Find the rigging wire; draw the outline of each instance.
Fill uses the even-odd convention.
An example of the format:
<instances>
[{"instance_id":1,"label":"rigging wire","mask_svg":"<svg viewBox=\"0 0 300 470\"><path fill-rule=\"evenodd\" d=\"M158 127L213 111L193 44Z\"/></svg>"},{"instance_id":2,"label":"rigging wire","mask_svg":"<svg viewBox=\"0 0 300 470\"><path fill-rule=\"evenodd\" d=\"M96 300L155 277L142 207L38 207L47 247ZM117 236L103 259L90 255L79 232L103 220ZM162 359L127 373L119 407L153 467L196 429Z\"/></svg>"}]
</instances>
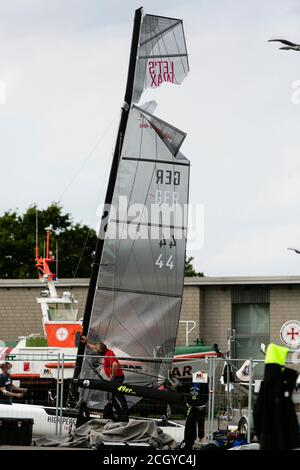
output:
<instances>
[{"instance_id":1,"label":"rigging wire","mask_svg":"<svg viewBox=\"0 0 300 470\"><path fill-rule=\"evenodd\" d=\"M84 245L80 254L76 268L74 272L73 280L74 279L75 279L77 275L78 270L82 260L84 252L86 248L89 237L92 231L91 227L88 231L86 236Z\"/></svg>"},{"instance_id":2,"label":"rigging wire","mask_svg":"<svg viewBox=\"0 0 300 470\"><path fill-rule=\"evenodd\" d=\"M106 136L108 132L111 128L115 122L119 114L115 115L111 122L110 122L96 141L96 142L84 159L82 163L77 171L71 178L62 192L59 197L58 202L61 202L62 198L72 185L82 171L83 169L98 147L99 145Z\"/></svg>"},{"instance_id":3,"label":"rigging wire","mask_svg":"<svg viewBox=\"0 0 300 470\"><path fill-rule=\"evenodd\" d=\"M100 194L102 191L102 186L104 181L107 176L104 172L100 185L99 184L100 188L98 197L96 198L97 202L97 204L94 211L95 215L93 221L90 221L89 225L89 229L86 236L85 240L84 245L79 256L78 261L74 274L73 278L75 279L79 269L83 256L85 250L87 245L88 240L90 236L94 229L93 228L98 224L96 224L98 216L97 213L97 207L100 200Z\"/></svg>"},{"instance_id":4,"label":"rigging wire","mask_svg":"<svg viewBox=\"0 0 300 470\"><path fill-rule=\"evenodd\" d=\"M74 182L78 177L87 163L93 155L96 150L100 144L106 136L114 124L119 115L118 113L112 120L104 130L97 140L93 147L88 153L80 166L78 170L72 177L61 194L59 198L58 202L60 202L65 194L70 188ZM88 240L93 230L94 229L90 228L87 233L84 243L83 247L79 256L77 265L73 275L74 280L75 279L82 261L83 255L87 245ZM106 175L104 173L102 179L100 186L100 191L102 190L102 186ZM96 214L93 222L89 224L92 227L94 227L97 216ZM95 214L99 202L100 196L97 199L97 205L95 208Z\"/></svg>"}]
</instances>

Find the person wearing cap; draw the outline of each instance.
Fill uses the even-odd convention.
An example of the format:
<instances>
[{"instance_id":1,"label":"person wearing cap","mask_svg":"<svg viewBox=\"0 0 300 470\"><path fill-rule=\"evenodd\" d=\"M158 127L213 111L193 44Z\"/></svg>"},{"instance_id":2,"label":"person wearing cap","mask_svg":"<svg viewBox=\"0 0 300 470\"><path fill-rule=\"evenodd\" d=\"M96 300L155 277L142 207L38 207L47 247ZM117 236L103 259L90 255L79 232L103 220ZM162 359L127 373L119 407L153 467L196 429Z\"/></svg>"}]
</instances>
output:
<instances>
[{"instance_id":1,"label":"person wearing cap","mask_svg":"<svg viewBox=\"0 0 300 470\"><path fill-rule=\"evenodd\" d=\"M103 356L103 360L102 365L104 373L106 380L110 380L121 384L124 382L125 376L121 366L119 362L112 349L108 349L108 347L102 342L97 343L95 344L90 342L86 336L82 336L81 341L90 349L101 356ZM126 399L124 393L114 392L112 395L112 402L113 406L119 415L125 418L128 416L128 407Z\"/></svg>"},{"instance_id":2,"label":"person wearing cap","mask_svg":"<svg viewBox=\"0 0 300 470\"><path fill-rule=\"evenodd\" d=\"M12 383L11 377L9 372L13 365L8 362L4 362L1 366L2 372L0 375L0 404L12 404L13 397L20 398L26 393L27 389L14 386Z\"/></svg>"}]
</instances>

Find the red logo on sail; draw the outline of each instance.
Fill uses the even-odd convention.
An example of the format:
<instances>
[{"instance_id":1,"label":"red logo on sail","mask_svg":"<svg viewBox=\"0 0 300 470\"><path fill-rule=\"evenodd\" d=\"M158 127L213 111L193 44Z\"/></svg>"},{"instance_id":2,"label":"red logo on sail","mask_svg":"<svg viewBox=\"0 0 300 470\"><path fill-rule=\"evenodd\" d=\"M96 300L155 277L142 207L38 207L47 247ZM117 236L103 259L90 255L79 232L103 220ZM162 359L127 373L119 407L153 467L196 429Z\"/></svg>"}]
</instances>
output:
<instances>
[{"instance_id":1,"label":"red logo on sail","mask_svg":"<svg viewBox=\"0 0 300 470\"><path fill-rule=\"evenodd\" d=\"M171 141L173 140L173 136L170 132L164 131L160 128L156 126L152 126L145 118L141 117L139 120L139 128L147 128L145 129L155 128L156 132L161 136L161 138Z\"/></svg>"},{"instance_id":2,"label":"red logo on sail","mask_svg":"<svg viewBox=\"0 0 300 470\"><path fill-rule=\"evenodd\" d=\"M174 61L162 60L153 61L148 61L148 67L149 75L151 80L150 87L155 88L161 85L162 82L166 82L175 83L174 65Z\"/></svg>"}]
</instances>

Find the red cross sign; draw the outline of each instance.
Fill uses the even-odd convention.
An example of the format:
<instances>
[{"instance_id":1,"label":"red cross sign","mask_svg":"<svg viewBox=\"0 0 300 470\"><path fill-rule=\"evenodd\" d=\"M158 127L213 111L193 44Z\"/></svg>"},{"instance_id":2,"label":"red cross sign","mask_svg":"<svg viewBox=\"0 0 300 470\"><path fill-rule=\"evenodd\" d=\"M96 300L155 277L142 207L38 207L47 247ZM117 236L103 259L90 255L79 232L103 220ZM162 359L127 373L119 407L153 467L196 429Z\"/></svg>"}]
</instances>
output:
<instances>
[{"instance_id":1,"label":"red cross sign","mask_svg":"<svg viewBox=\"0 0 300 470\"><path fill-rule=\"evenodd\" d=\"M300 344L300 322L297 320L289 320L282 325L280 332L280 336L283 343L290 347L298 347Z\"/></svg>"}]
</instances>

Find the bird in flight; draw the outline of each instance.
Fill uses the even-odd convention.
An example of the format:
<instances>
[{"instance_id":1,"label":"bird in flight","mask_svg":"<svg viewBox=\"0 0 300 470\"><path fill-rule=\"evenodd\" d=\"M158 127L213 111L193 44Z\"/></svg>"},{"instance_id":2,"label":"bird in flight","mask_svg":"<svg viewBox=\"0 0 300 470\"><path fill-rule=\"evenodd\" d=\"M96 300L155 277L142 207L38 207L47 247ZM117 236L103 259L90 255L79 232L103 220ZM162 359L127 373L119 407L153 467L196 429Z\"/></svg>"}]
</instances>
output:
<instances>
[{"instance_id":1,"label":"bird in flight","mask_svg":"<svg viewBox=\"0 0 300 470\"><path fill-rule=\"evenodd\" d=\"M293 251L298 254L300 254L300 250L295 248L290 248L292 247L286 249Z\"/></svg>"},{"instance_id":2,"label":"bird in flight","mask_svg":"<svg viewBox=\"0 0 300 470\"><path fill-rule=\"evenodd\" d=\"M284 39L271 39L267 41L270 42L279 42L285 45L284 47L280 47L281 50L291 50L300 51L300 45L289 41Z\"/></svg>"}]
</instances>

